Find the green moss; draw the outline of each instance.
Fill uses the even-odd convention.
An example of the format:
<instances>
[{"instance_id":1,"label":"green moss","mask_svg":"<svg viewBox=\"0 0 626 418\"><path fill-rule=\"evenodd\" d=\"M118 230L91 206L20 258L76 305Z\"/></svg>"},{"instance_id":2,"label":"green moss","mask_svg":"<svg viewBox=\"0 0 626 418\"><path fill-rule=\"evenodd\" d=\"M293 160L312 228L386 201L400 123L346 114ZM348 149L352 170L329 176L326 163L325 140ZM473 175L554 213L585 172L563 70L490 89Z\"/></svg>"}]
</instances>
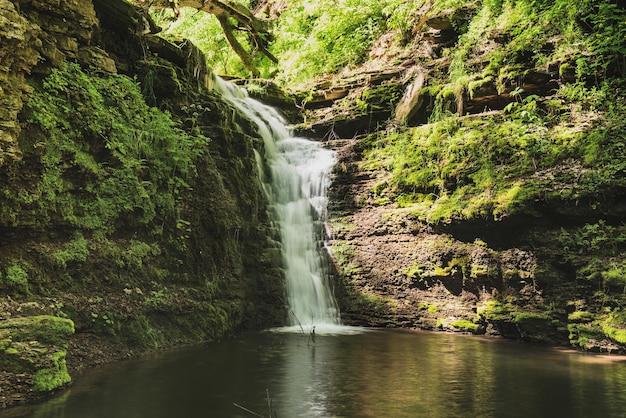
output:
<instances>
[{"instance_id":1,"label":"green moss","mask_svg":"<svg viewBox=\"0 0 626 418\"><path fill-rule=\"evenodd\" d=\"M602 326L602 331L604 335L616 342L621 344L626 345L626 329L616 328L612 326L608 325Z\"/></svg>"},{"instance_id":2,"label":"green moss","mask_svg":"<svg viewBox=\"0 0 626 418\"><path fill-rule=\"evenodd\" d=\"M568 324L567 328L569 332L569 341L573 346L578 347L585 349L594 341L601 341L605 337L602 331L597 327L589 325L583 324Z\"/></svg>"},{"instance_id":3,"label":"green moss","mask_svg":"<svg viewBox=\"0 0 626 418\"><path fill-rule=\"evenodd\" d=\"M64 351L58 351L51 356L50 360L50 364L46 367L39 370L33 375L33 390L40 392L48 392L61 387L71 382L71 378L67 370L65 357L67 353Z\"/></svg>"},{"instance_id":4,"label":"green moss","mask_svg":"<svg viewBox=\"0 0 626 418\"><path fill-rule=\"evenodd\" d=\"M2 274L0 269L0 288L4 287L17 294L29 294L29 284L28 280L29 276L27 265L28 264L22 261L12 260L11 264L7 267L6 274Z\"/></svg>"},{"instance_id":5,"label":"green moss","mask_svg":"<svg viewBox=\"0 0 626 418\"><path fill-rule=\"evenodd\" d=\"M7 350L8 346L9 348L11 344L11 340L7 339L2 339L4 340L0 340L0 351Z\"/></svg>"},{"instance_id":6,"label":"green moss","mask_svg":"<svg viewBox=\"0 0 626 418\"><path fill-rule=\"evenodd\" d=\"M392 133L381 133L362 141L366 162L364 166L390 171L391 179L377 187L377 192L403 207L411 207L422 219L434 223L456 220L487 219L498 220L518 214L532 214L537 201L566 201L573 202L584 197L592 198L597 191L621 186L622 180L618 173L626 167L626 162L610 157L619 154L623 144L620 138L626 130L624 123L613 110L606 109L604 115L611 120L613 134L609 136L598 123L581 130L561 115L557 119L545 110L546 106L538 96L526 96L505 115L487 115L480 118L460 118L456 116L446 116L433 123ZM608 85L593 103L601 108L608 95L612 95L617 107L624 110L623 102ZM578 159L578 166L589 165L581 177L574 174L582 168L572 168L572 158ZM548 180L555 177L559 179L557 183ZM559 97L566 103L570 99ZM543 170L543 175L533 174Z\"/></svg>"},{"instance_id":7,"label":"green moss","mask_svg":"<svg viewBox=\"0 0 626 418\"><path fill-rule=\"evenodd\" d=\"M510 319L510 309L501 302L495 299L489 299L485 304L477 309L477 315L481 318L492 321L505 320Z\"/></svg>"},{"instance_id":8,"label":"green moss","mask_svg":"<svg viewBox=\"0 0 626 418\"><path fill-rule=\"evenodd\" d=\"M67 346L67 338L74 333L74 324L71 320L52 316L42 315L44 316L21 317L0 322L0 337L9 337L14 341L31 341L35 340L61 347Z\"/></svg>"},{"instance_id":9,"label":"green moss","mask_svg":"<svg viewBox=\"0 0 626 418\"><path fill-rule=\"evenodd\" d=\"M396 307L394 301L387 297L375 294L366 290L364 291L353 291L348 294L344 302L346 303L345 310L351 312L367 313L372 314L377 317L383 318L396 311Z\"/></svg>"},{"instance_id":10,"label":"green moss","mask_svg":"<svg viewBox=\"0 0 626 418\"><path fill-rule=\"evenodd\" d=\"M466 332L477 333L480 327L479 324L474 323L474 322L467 320L458 320L451 323L452 327Z\"/></svg>"},{"instance_id":11,"label":"green moss","mask_svg":"<svg viewBox=\"0 0 626 418\"><path fill-rule=\"evenodd\" d=\"M551 314L547 312L533 312L519 311L515 311L510 313L511 316L516 323L521 324L536 321L551 321L552 319Z\"/></svg>"},{"instance_id":12,"label":"green moss","mask_svg":"<svg viewBox=\"0 0 626 418\"><path fill-rule=\"evenodd\" d=\"M366 110L369 111L381 111L379 110L390 111L395 107L402 95L402 86L397 83L388 83L366 90L361 95L361 99L366 105Z\"/></svg>"},{"instance_id":13,"label":"green moss","mask_svg":"<svg viewBox=\"0 0 626 418\"><path fill-rule=\"evenodd\" d=\"M586 311L574 311L568 315L568 320L569 322L578 323L590 322L597 316L590 312Z\"/></svg>"},{"instance_id":14,"label":"green moss","mask_svg":"<svg viewBox=\"0 0 626 418\"><path fill-rule=\"evenodd\" d=\"M404 270L403 273L404 274L408 277L414 279L419 279L419 278L423 277L424 273L425 273L423 265L416 263L410 267Z\"/></svg>"},{"instance_id":15,"label":"green moss","mask_svg":"<svg viewBox=\"0 0 626 418\"><path fill-rule=\"evenodd\" d=\"M418 309L427 311L432 314L435 314L438 310L436 306L431 304L428 302L422 302L418 304Z\"/></svg>"},{"instance_id":16,"label":"green moss","mask_svg":"<svg viewBox=\"0 0 626 418\"><path fill-rule=\"evenodd\" d=\"M42 344L34 343L36 349L32 349L31 343L15 342L7 341L0 350L0 368L1 370L13 373L33 373L36 369L40 359L45 357L48 351Z\"/></svg>"},{"instance_id":17,"label":"green moss","mask_svg":"<svg viewBox=\"0 0 626 418\"><path fill-rule=\"evenodd\" d=\"M42 228L55 221L78 229L98 231L110 234L119 226L162 227L166 218L175 222L180 219L176 205L181 191L189 187L186 182L189 173L194 170L194 159L202 154L206 138L199 136L191 136L179 128L170 115L147 105L136 82L125 76L100 73L94 70L84 70L75 64L66 63L63 67L56 69L38 85L27 106L31 130L41 132L41 140L32 146L37 150L41 172L40 181L11 196L16 204L35 211L38 224ZM54 256L60 266L74 260L83 261L87 255L83 239L76 234L65 248L56 252Z\"/></svg>"},{"instance_id":18,"label":"green moss","mask_svg":"<svg viewBox=\"0 0 626 418\"><path fill-rule=\"evenodd\" d=\"M66 244L62 250L56 250L53 254L56 264L63 268L67 267L67 264L73 262L85 262L89 254L89 251L87 247L87 242L81 232L75 231L72 240Z\"/></svg>"},{"instance_id":19,"label":"green moss","mask_svg":"<svg viewBox=\"0 0 626 418\"><path fill-rule=\"evenodd\" d=\"M15 355L19 354L19 352L16 348L10 347L3 350L6 355Z\"/></svg>"}]
</instances>

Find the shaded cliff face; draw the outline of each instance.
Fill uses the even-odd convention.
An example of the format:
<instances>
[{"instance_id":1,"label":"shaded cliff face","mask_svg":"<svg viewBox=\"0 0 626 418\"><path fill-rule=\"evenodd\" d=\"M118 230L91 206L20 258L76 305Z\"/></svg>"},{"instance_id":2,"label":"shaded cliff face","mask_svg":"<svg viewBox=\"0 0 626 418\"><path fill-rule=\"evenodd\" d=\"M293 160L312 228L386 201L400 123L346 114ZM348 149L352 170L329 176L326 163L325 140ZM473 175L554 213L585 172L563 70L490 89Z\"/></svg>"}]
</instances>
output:
<instances>
[{"instance_id":1,"label":"shaded cliff face","mask_svg":"<svg viewBox=\"0 0 626 418\"><path fill-rule=\"evenodd\" d=\"M149 34L147 20L124 1L8 1L0 3L0 65L7 70L0 73L0 184L2 191L0 221L0 401L3 406L51 392L69 381L65 364L72 370L161 347L222 337L242 327L261 327L281 323L283 316L281 261L259 183L253 150L263 147L250 124L206 85L210 75L200 54L191 45L172 46ZM42 324L53 324L60 317L71 325L45 336L37 331ZM19 364L34 364L23 371Z\"/></svg>"}]
</instances>

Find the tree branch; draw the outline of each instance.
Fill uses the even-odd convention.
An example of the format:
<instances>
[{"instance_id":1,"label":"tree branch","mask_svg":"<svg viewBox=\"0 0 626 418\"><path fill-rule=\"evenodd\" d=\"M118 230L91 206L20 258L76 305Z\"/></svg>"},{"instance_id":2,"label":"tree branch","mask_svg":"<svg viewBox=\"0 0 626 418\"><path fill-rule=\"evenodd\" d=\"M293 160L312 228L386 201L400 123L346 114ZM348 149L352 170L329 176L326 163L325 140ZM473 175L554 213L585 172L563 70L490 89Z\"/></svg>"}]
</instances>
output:
<instances>
[{"instance_id":1,"label":"tree branch","mask_svg":"<svg viewBox=\"0 0 626 418\"><path fill-rule=\"evenodd\" d=\"M135 4L156 8L172 8L176 11L181 7L189 7L212 14L218 19L229 45L239 57L246 69L254 76L258 76L258 71L253 63L253 56L255 51L259 51L268 57L273 63L278 63L278 59L268 50L272 37L268 29L268 21L257 18L246 6L233 0L134 0ZM244 30L248 32L254 45L254 50L250 52L246 51L242 44L238 41L234 34L234 30ZM230 20L237 22L235 26Z\"/></svg>"}]
</instances>

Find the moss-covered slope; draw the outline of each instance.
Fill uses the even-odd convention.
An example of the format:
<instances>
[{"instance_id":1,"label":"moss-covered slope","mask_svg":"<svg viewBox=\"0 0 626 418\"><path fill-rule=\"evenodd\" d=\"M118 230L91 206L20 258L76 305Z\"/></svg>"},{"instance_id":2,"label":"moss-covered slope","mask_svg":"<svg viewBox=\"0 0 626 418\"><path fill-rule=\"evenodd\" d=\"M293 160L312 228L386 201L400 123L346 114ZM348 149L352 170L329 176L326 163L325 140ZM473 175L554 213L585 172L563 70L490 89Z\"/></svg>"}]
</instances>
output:
<instances>
[{"instance_id":1,"label":"moss-covered slope","mask_svg":"<svg viewBox=\"0 0 626 418\"><path fill-rule=\"evenodd\" d=\"M493 333L533 341L568 344L590 350L624 351L622 312L626 279L624 268L625 152L624 42L626 10L613 2L543 2L518 0L513 1L455 2L415 5L409 27L387 33L388 50L380 52L373 43L366 71L378 64L377 75L398 73L382 82L361 82L359 95L344 94L323 112L321 125L316 125L318 110L310 109L308 124L332 138L342 157L334 187L334 253L343 286L346 318L372 324ZM395 89L399 83L405 95L386 104L396 114L386 123L371 124L375 110L352 112L350 125L328 116L356 106L364 88L378 91L383 85ZM340 91L343 81L338 77L325 92ZM372 134L341 140L363 132ZM339 126L349 131L336 136Z\"/></svg>"},{"instance_id":2,"label":"moss-covered slope","mask_svg":"<svg viewBox=\"0 0 626 418\"><path fill-rule=\"evenodd\" d=\"M9 69L0 94L3 101L12 100L13 110L2 113L2 145L0 152L0 322L13 334L0 336L2 362L13 365L0 373L0 405L10 404L55 389L68 383L65 356L71 370L157 348L223 337L242 327L258 327L281 323L283 310L280 262L257 174L254 150L262 147L249 123L208 87L209 74L201 54L190 45L168 45L143 29L144 16L123 1L63 1L54 9L45 2L3 2L0 9L13 24L0 27L1 65ZM31 360L29 353L36 349L11 336L28 332L27 320L48 324L66 321L77 332L60 334L48 360ZM38 333L30 341L48 344ZM64 375L46 372L45 363ZM33 366L22 370L18 366L26 361ZM14 376L27 372L26 380Z\"/></svg>"}]
</instances>

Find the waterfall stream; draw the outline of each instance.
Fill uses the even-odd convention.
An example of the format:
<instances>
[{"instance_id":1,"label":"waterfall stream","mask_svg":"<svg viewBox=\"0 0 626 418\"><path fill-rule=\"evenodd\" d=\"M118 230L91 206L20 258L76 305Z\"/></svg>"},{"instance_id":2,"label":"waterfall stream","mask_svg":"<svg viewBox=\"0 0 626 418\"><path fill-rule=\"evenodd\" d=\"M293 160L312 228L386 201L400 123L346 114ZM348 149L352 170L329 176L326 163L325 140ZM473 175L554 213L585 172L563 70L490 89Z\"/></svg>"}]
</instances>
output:
<instances>
[{"instance_id":1,"label":"waterfall stream","mask_svg":"<svg viewBox=\"0 0 626 418\"><path fill-rule=\"evenodd\" d=\"M329 281L327 255L324 246L327 198L326 193L329 181L329 174L335 162L335 153L322 147L319 143L307 139L294 137L286 127L286 123L277 110L249 97L244 89L215 77L214 87L225 98L257 125L259 136L264 140L264 156L256 154L263 187L280 229L282 258L285 270L287 298L289 309L288 324L297 328L326 327L340 324L338 309Z\"/></svg>"}]
</instances>

